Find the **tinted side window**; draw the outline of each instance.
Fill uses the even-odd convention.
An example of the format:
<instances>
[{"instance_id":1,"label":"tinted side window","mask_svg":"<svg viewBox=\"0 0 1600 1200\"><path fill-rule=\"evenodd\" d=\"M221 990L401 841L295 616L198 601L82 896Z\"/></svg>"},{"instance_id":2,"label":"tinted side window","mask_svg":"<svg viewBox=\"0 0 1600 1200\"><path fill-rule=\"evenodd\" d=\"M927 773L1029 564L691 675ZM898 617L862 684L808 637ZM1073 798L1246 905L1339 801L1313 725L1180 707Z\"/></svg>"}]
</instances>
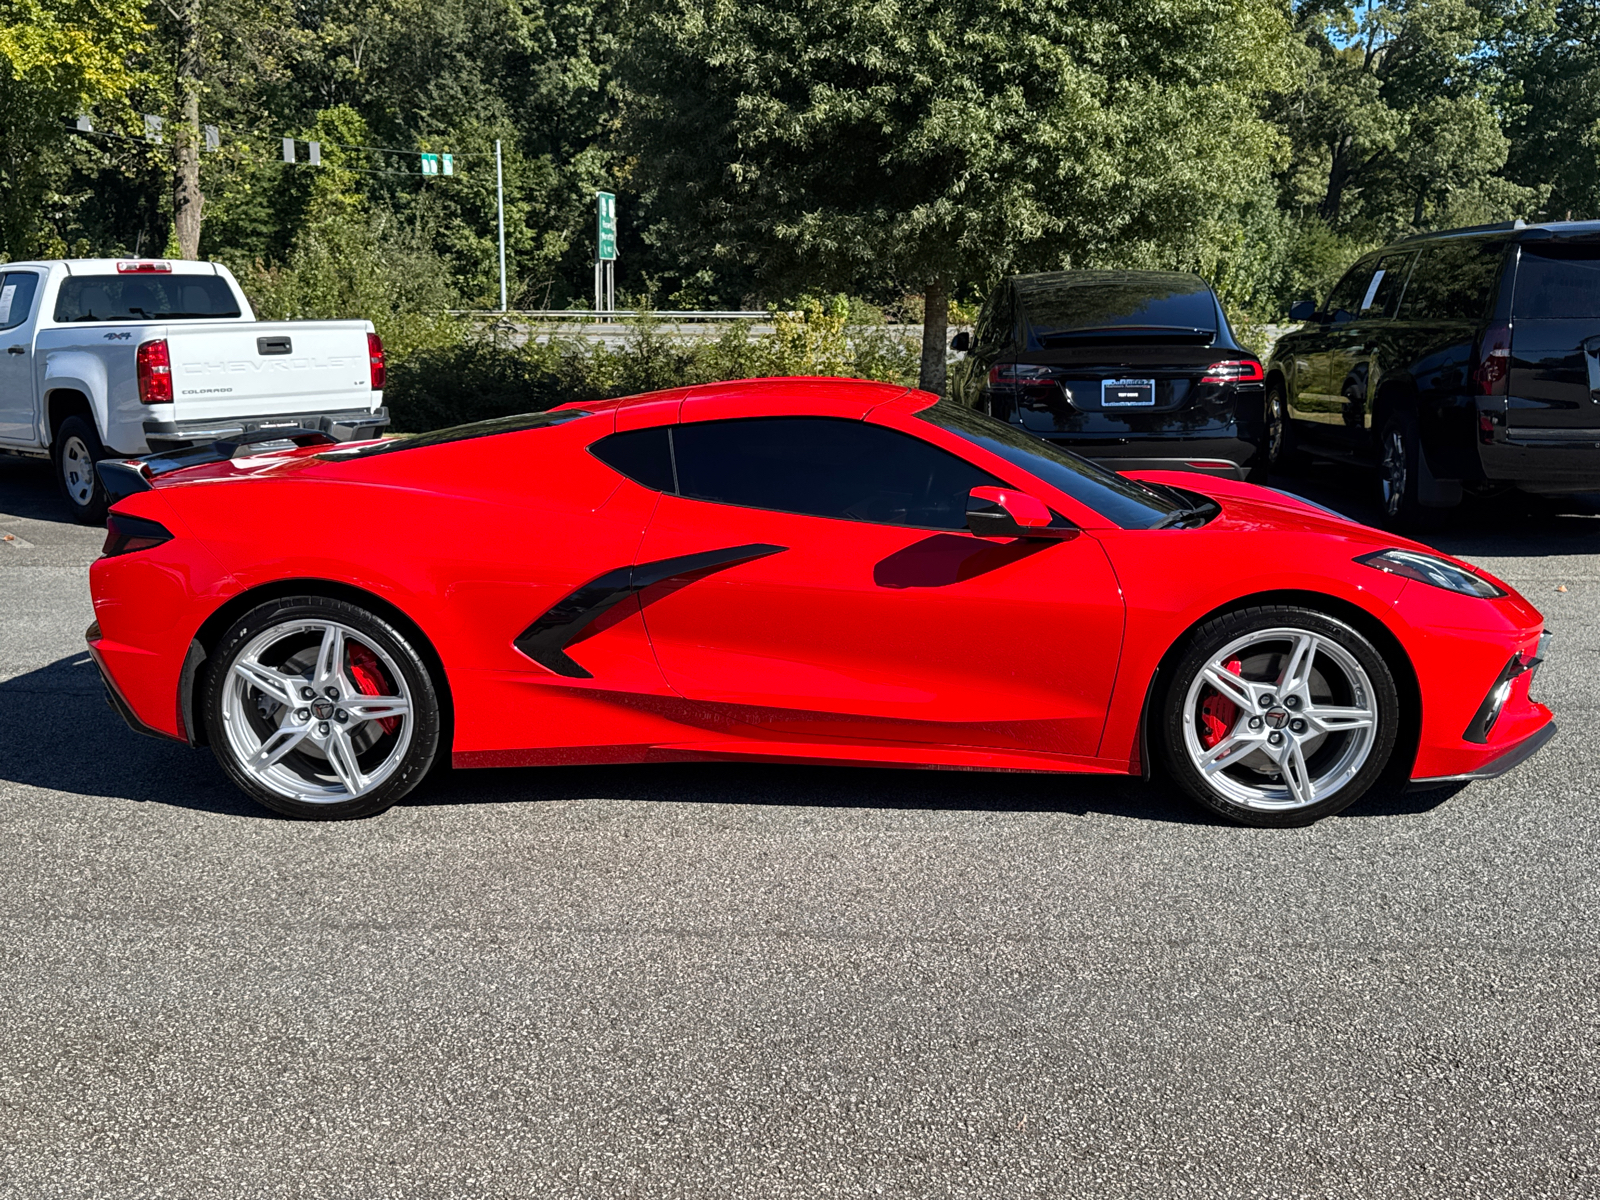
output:
<instances>
[{"instance_id":1,"label":"tinted side window","mask_svg":"<svg viewBox=\"0 0 1600 1200\"><path fill-rule=\"evenodd\" d=\"M1513 316L1528 319L1600 319L1600 248L1588 247L1560 250L1541 248L1537 249L1524 245L1517 273L1513 306Z\"/></svg>"},{"instance_id":2,"label":"tinted side window","mask_svg":"<svg viewBox=\"0 0 1600 1200\"><path fill-rule=\"evenodd\" d=\"M778 417L706 422L676 426L672 432L679 486L684 497L811 516L936 529L965 530L968 494L973 487L999 483L992 476L960 458L898 431L853 420L804 417Z\"/></svg>"},{"instance_id":3,"label":"tinted side window","mask_svg":"<svg viewBox=\"0 0 1600 1200\"><path fill-rule=\"evenodd\" d=\"M673 469L670 427L662 426L617 433L600 440L590 447L590 452L613 469L645 487L664 492L676 492L675 477Z\"/></svg>"},{"instance_id":4,"label":"tinted side window","mask_svg":"<svg viewBox=\"0 0 1600 1200\"><path fill-rule=\"evenodd\" d=\"M0 330L13 328L27 320L31 311L40 276L32 272L13 272L0 277Z\"/></svg>"},{"instance_id":5,"label":"tinted side window","mask_svg":"<svg viewBox=\"0 0 1600 1200\"><path fill-rule=\"evenodd\" d=\"M1367 286L1360 312L1362 318L1379 317L1391 318L1396 315L1411 263L1415 255L1408 253L1386 255L1379 259L1372 277Z\"/></svg>"},{"instance_id":6,"label":"tinted side window","mask_svg":"<svg viewBox=\"0 0 1600 1200\"><path fill-rule=\"evenodd\" d=\"M1333 289L1324 310L1330 315L1334 323L1342 323L1355 319L1368 290L1377 260L1369 258L1359 263L1348 272Z\"/></svg>"},{"instance_id":7,"label":"tinted side window","mask_svg":"<svg viewBox=\"0 0 1600 1200\"><path fill-rule=\"evenodd\" d=\"M1503 244L1464 240L1432 246L1422 250L1414 267L1401 304L1400 317L1413 320L1458 320L1477 321L1483 319L1500 269Z\"/></svg>"}]
</instances>

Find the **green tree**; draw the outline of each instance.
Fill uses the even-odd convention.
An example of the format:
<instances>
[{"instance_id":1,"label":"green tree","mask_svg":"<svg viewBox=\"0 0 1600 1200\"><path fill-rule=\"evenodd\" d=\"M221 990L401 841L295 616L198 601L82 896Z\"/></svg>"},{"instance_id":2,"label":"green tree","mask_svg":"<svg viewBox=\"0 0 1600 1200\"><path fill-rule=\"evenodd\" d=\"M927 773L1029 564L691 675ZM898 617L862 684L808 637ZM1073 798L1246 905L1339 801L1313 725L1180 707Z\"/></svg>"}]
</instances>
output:
<instances>
[{"instance_id":1,"label":"green tree","mask_svg":"<svg viewBox=\"0 0 1600 1200\"><path fill-rule=\"evenodd\" d=\"M910 288L924 296L923 387L943 390L949 297L1016 267L1036 268L1091 256L1121 239L1165 240L1173 217L1220 200L1243 201L1273 149L1273 132L1257 115L1259 94L1270 82L1287 26L1271 0L1042 0L748 0L666 0L643 23L623 68L624 146L655 221L650 236L659 253L676 256L686 276L707 264L750 274L769 297L819 289L881 292Z\"/></svg>"},{"instance_id":2,"label":"green tree","mask_svg":"<svg viewBox=\"0 0 1600 1200\"><path fill-rule=\"evenodd\" d=\"M126 126L129 113L127 98L141 78L128 64L142 49L147 29L138 0L0 0L0 250L11 259L65 251L51 227L48 212L60 202L59 190L68 169L68 121L96 109L101 126Z\"/></svg>"},{"instance_id":3,"label":"green tree","mask_svg":"<svg viewBox=\"0 0 1600 1200\"><path fill-rule=\"evenodd\" d=\"M1593 0L1547 0L1524 7L1496 45L1494 57L1500 73L1500 103L1511 148L1506 174L1514 183L1546 192L1542 212L1553 218L1600 218L1600 4Z\"/></svg>"}]
</instances>

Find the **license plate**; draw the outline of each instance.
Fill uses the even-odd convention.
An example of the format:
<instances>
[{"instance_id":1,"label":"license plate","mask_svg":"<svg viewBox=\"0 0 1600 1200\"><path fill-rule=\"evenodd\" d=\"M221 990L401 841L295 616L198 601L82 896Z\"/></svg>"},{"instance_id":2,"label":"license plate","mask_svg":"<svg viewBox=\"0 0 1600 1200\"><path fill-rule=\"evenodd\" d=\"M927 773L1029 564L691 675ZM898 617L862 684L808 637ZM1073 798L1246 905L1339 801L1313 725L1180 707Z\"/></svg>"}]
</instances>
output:
<instances>
[{"instance_id":1,"label":"license plate","mask_svg":"<svg viewBox=\"0 0 1600 1200\"><path fill-rule=\"evenodd\" d=\"M1102 408L1154 407L1155 402L1154 390L1156 381L1149 379L1113 379L1102 381Z\"/></svg>"}]
</instances>

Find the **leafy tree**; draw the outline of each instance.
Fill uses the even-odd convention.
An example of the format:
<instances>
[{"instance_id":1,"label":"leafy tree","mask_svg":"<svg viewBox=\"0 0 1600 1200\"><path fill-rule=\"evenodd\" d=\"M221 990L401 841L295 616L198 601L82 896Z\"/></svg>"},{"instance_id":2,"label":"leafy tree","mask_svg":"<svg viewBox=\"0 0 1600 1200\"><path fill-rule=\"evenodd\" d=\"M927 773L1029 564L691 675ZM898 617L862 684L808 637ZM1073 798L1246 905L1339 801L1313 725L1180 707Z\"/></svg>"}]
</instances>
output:
<instances>
[{"instance_id":1,"label":"leafy tree","mask_svg":"<svg viewBox=\"0 0 1600 1200\"><path fill-rule=\"evenodd\" d=\"M67 123L76 116L96 109L103 125L126 126L129 114L127 96L141 80L128 61L142 49L147 30L138 0L0 0L0 251L12 259L64 250L59 237L53 234L46 214L60 201L59 188L67 171L69 157Z\"/></svg>"},{"instance_id":2,"label":"leafy tree","mask_svg":"<svg viewBox=\"0 0 1600 1200\"><path fill-rule=\"evenodd\" d=\"M1493 48L1501 77L1500 100L1511 148L1506 174L1519 184L1546 191L1542 212L1553 218L1600 218L1600 4L1593 0L1549 0L1527 6Z\"/></svg>"},{"instance_id":3,"label":"leafy tree","mask_svg":"<svg viewBox=\"0 0 1600 1200\"><path fill-rule=\"evenodd\" d=\"M1203 194L1242 197L1272 148L1273 136L1254 109L1287 28L1270 0L1044 0L1034 3L987 0L666 0L643 23L624 65L624 145L655 219L650 236L659 254L676 256L686 275L706 264L751 274L769 297L822 287L881 292L910 287L923 295L925 313L921 384L942 391L949 296L1013 268L1034 269L1102 249L1119 238L1163 239L1169 221Z\"/></svg>"}]
</instances>

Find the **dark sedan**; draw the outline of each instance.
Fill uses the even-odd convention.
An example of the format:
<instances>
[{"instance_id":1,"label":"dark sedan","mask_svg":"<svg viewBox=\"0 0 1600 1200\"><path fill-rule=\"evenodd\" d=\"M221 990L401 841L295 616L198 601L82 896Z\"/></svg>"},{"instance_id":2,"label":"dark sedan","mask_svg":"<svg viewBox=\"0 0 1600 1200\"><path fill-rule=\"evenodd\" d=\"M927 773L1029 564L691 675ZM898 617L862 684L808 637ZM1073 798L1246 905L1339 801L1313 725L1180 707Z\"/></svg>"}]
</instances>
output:
<instances>
[{"instance_id":1,"label":"dark sedan","mask_svg":"<svg viewBox=\"0 0 1600 1200\"><path fill-rule=\"evenodd\" d=\"M1182 469L1240 478L1264 473L1263 372L1259 358L1238 344L1213 290L1196 274L1149 271L1068 271L1009 277L992 292L972 333L958 333L951 346L967 355L951 369L951 394L962 402L1094 459L1111 459L1117 469Z\"/></svg>"}]
</instances>

